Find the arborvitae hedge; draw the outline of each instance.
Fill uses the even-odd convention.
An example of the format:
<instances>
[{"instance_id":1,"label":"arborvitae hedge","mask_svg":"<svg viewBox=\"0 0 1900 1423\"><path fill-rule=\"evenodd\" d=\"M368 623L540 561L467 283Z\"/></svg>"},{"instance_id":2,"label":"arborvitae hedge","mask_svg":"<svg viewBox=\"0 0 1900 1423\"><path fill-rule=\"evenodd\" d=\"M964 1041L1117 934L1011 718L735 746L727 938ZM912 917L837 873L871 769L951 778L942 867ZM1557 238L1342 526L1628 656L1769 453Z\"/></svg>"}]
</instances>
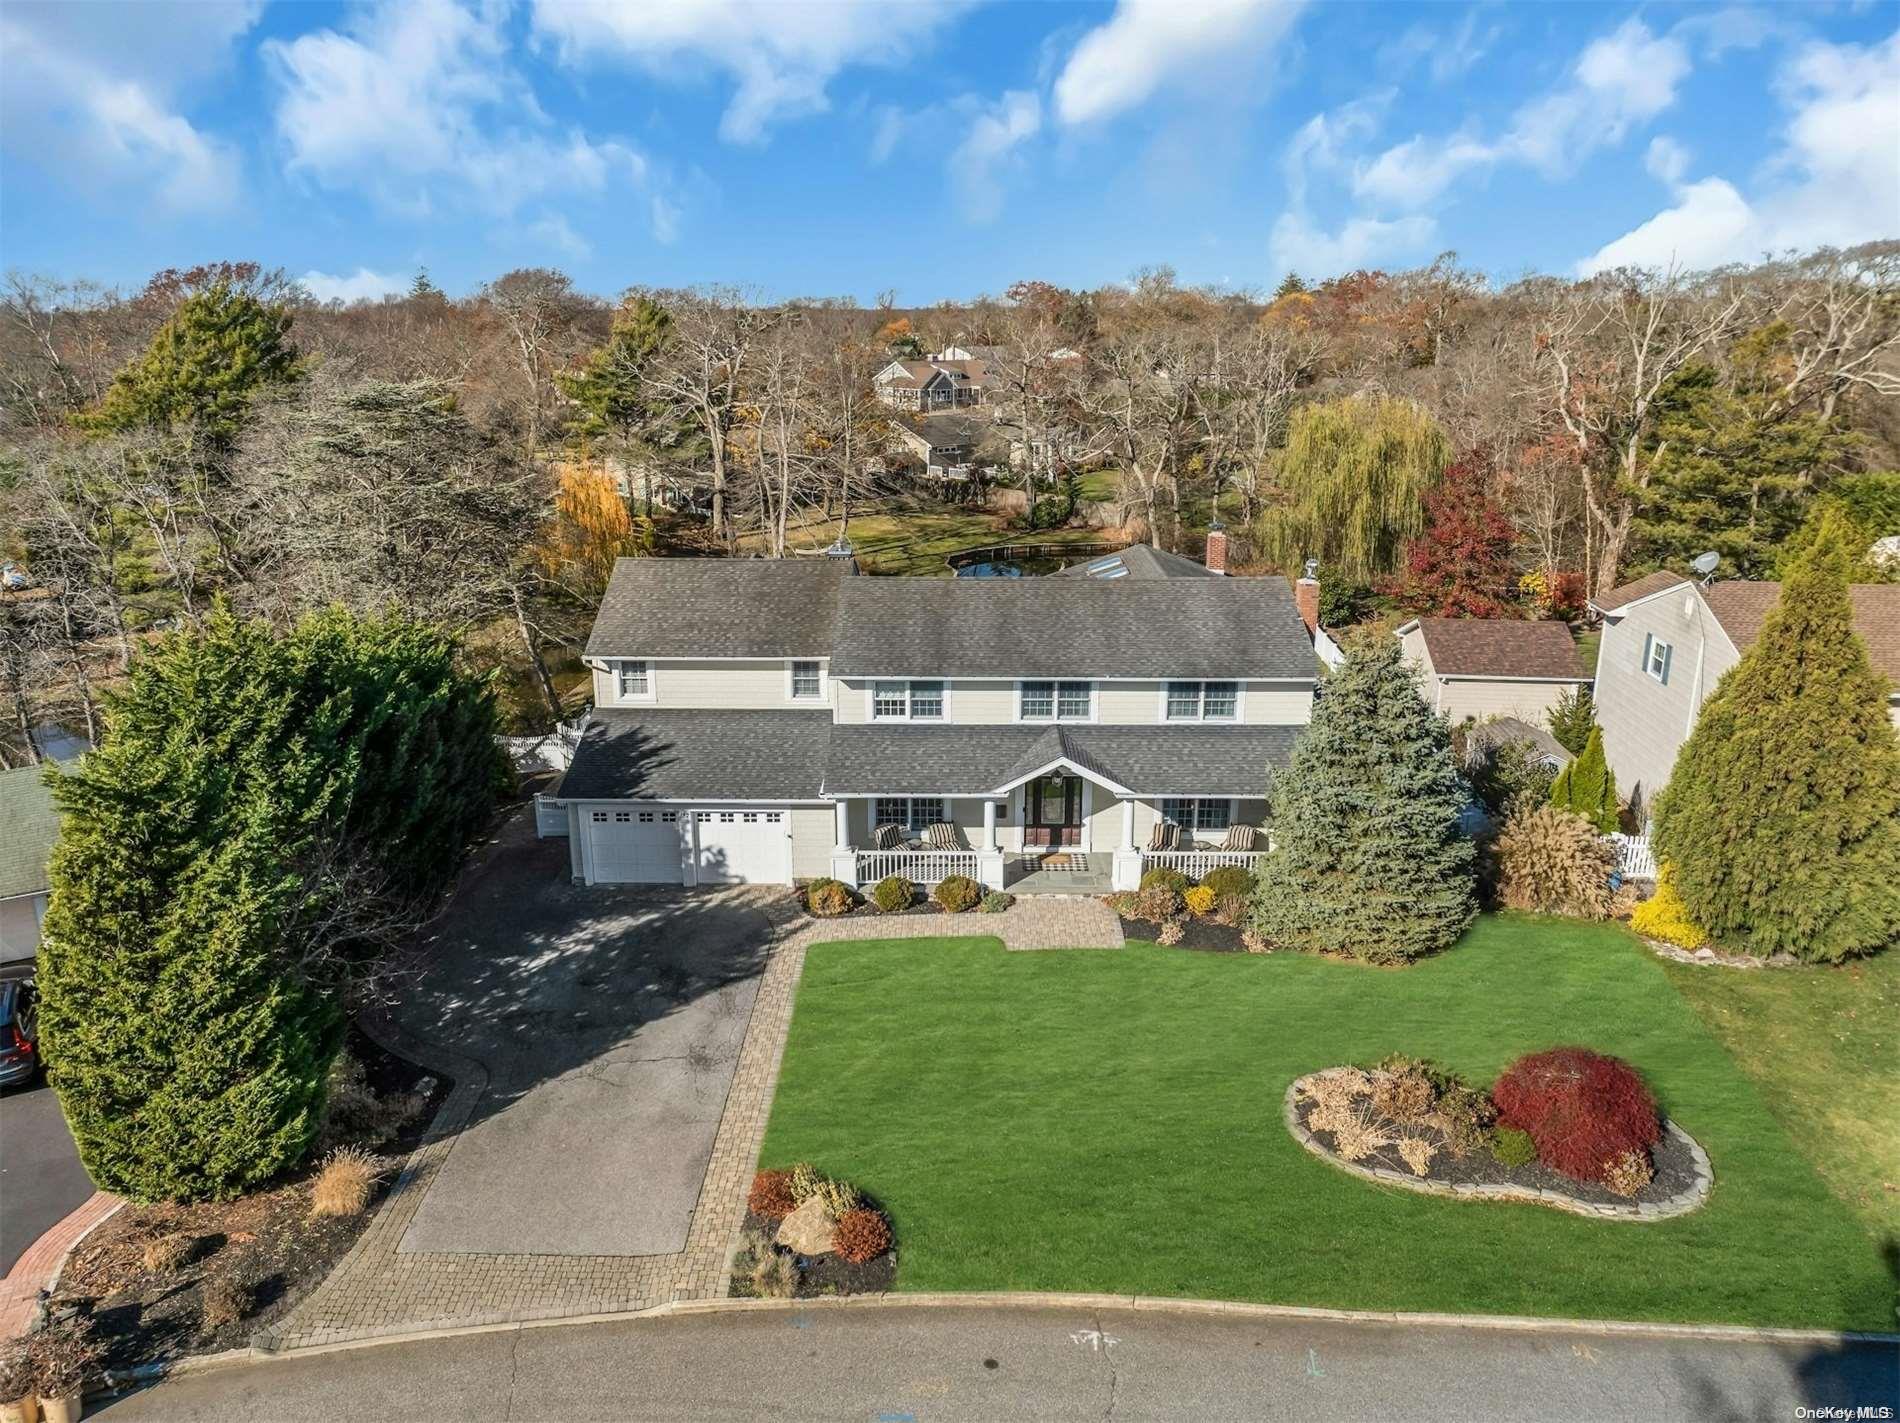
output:
<instances>
[{"instance_id":1,"label":"arborvitae hedge","mask_svg":"<svg viewBox=\"0 0 1900 1423\"><path fill-rule=\"evenodd\" d=\"M1457 828L1469 794L1455 765L1447 725L1426 706L1393 638L1356 643L1328 680L1285 771L1277 777L1272 800L1273 848L1262 869L1252 917L1255 929L1274 944L1306 950L1343 952L1368 961L1399 962L1444 948L1463 932L1475 915L1473 842Z\"/></svg>"},{"instance_id":2,"label":"arborvitae hedge","mask_svg":"<svg viewBox=\"0 0 1900 1423\"><path fill-rule=\"evenodd\" d=\"M90 1175L100 1187L139 1200L227 1197L258 1185L302 1159L318 1127L326 1071L341 1042L348 955L314 954L312 925L346 897L425 900L442 889L506 780L490 686L456 669L452 640L399 618L359 621L339 611L311 618L286 637L218 612L201 632L175 632L136 659L127 689L112 701L101 746L53 782L63 817L39 959L42 1032L49 1072ZM368 876L345 888L318 865L366 865Z\"/></svg>"},{"instance_id":3,"label":"arborvitae hedge","mask_svg":"<svg viewBox=\"0 0 1900 1423\"><path fill-rule=\"evenodd\" d=\"M1847 579L1854 557L1832 515L1812 546L1792 570L1759 636L1707 702L1656 806L1655 842L1690 918L1722 946L1764 955L1785 951L1807 960L1831 962L1889 947L1900 940L1900 747L1886 708L1890 685L1873 670L1854 627Z\"/></svg>"},{"instance_id":4,"label":"arborvitae hedge","mask_svg":"<svg viewBox=\"0 0 1900 1423\"><path fill-rule=\"evenodd\" d=\"M1614 833L1618 827L1618 802L1614 776L1607 764L1600 728L1593 725L1581 754L1561 770L1552 785L1549 800L1550 805L1583 816L1602 834Z\"/></svg>"}]
</instances>

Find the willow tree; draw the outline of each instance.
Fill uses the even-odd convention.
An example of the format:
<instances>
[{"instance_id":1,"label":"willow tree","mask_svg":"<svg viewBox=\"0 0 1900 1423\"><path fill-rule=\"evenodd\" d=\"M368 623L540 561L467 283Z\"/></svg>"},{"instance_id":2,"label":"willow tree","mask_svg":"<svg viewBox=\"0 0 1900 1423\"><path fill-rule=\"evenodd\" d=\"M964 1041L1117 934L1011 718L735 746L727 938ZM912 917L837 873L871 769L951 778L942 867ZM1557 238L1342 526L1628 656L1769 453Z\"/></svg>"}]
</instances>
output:
<instances>
[{"instance_id":1,"label":"willow tree","mask_svg":"<svg viewBox=\"0 0 1900 1423\"><path fill-rule=\"evenodd\" d=\"M1411 400L1364 394L1300 408L1290 421L1287 446L1276 471L1285 502L1266 515L1262 543L1282 568L1295 568L1306 558L1316 558L1331 575L1355 583L1395 571L1402 544L1424 528L1424 494L1446 469L1451 451L1445 435L1429 412Z\"/></svg>"}]
</instances>

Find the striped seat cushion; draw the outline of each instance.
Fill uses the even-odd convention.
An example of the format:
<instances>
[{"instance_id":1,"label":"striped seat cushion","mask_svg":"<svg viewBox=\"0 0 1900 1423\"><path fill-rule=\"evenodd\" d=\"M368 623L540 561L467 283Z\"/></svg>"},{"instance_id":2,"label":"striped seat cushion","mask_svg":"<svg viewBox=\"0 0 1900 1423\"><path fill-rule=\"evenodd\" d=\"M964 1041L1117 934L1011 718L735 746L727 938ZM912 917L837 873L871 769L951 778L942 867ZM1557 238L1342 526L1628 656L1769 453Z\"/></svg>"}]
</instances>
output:
<instances>
[{"instance_id":1,"label":"striped seat cushion","mask_svg":"<svg viewBox=\"0 0 1900 1423\"><path fill-rule=\"evenodd\" d=\"M1258 832L1255 826L1237 823L1229 826L1222 850L1243 852L1255 850Z\"/></svg>"},{"instance_id":2,"label":"striped seat cushion","mask_svg":"<svg viewBox=\"0 0 1900 1423\"><path fill-rule=\"evenodd\" d=\"M876 827L874 831L874 848L878 850L895 850L904 848L903 828L895 824L885 824Z\"/></svg>"},{"instance_id":3,"label":"striped seat cushion","mask_svg":"<svg viewBox=\"0 0 1900 1423\"><path fill-rule=\"evenodd\" d=\"M955 825L947 822L938 822L928 826L925 831L925 842L930 849L941 851L955 851L963 848Z\"/></svg>"},{"instance_id":4,"label":"striped seat cushion","mask_svg":"<svg viewBox=\"0 0 1900 1423\"><path fill-rule=\"evenodd\" d=\"M1148 849L1151 852L1171 851L1179 847L1181 833L1179 826L1166 821L1157 822Z\"/></svg>"}]
</instances>

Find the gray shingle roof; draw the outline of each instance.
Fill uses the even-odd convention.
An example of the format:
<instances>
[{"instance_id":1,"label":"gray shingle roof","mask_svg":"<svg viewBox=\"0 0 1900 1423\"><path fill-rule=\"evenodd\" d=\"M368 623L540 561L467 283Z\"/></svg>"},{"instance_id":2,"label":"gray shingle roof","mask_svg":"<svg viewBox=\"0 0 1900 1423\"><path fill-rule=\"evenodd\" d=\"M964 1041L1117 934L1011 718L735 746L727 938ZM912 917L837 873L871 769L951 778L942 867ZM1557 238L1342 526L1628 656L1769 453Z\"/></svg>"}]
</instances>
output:
<instances>
[{"instance_id":1,"label":"gray shingle roof","mask_svg":"<svg viewBox=\"0 0 1900 1423\"><path fill-rule=\"evenodd\" d=\"M0 899L38 893L48 890L48 861L59 830L59 816L43 778L43 767L29 767L0 773Z\"/></svg>"},{"instance_id":2,"label":"gray shingle roof","mask_svg":"<svg viewBox=\"0 0 1900 1423\"><path fill-rule=\"evenodd\" d=\"M848 567L828 558L760 560L665 558L630 558L618 560L584 651L589 657L809 657L826 655L831 645L838 587L850 579Z\"/></svg>"},{"instance_id":3,"label":"gray shingle roof","mask_svg":"<svg viewBox=\"0 0 1900 1423\"><path fill-rule=\"evenodd\" d=\"M1280 579L979 579L934 581L865 577L839 585L837 629L830 668L834 676L1314 679L1316 660L1288 586Z\"/></svg>"},{"instance_id":4,"label":"gray shingle roof","mask_svg":"<svg viewBox=\"0 0 1900 1423\"><path fill-rule=\"evenodd\" d=\"M1057 577L1100 577L1099 573L1092 572L1096 565L1111 558L1119 559L1129 579L1213 579L1221 576L1193 559L1143 544L1134 544L1114 554L1071 565L1058 571Z\"/></svg>"},{"instance_id":5,"label":"gray shingle roof","mask_svg":"<svg viewBox=\"0 0 1900 1423\"><path fill-rule=\"evenodd\" d=\"M592 713L557 795L573 799L632 799L797 800L818 798L824 776L827 739L832 728L829 711L604 709Z\"/></svg>"},{"instance_id":6,"label":"gray shingle roof","mask_svg":"<svg viewBox=\"0 0 1900 1423\"><path fill-rule=\"evenodd\" d=\"M1293 726L1076 726L1059 728L1028 726L918 726L841 725L833 727L824 781L827 794L986 794L1048 764L1060 755L1139 794L1203 794L1253 797L1266 794L1269 766L1284 766L1300 728Z\"/></svg>"},{"instance_id":7,"label":"gray shingle roof","mask_svg":"<svg viewBox=\"0 0 1900 1423\"><path fill-rule=\"evenodd\" d=\"M1448 677L1471 676L1556 680L1589 679L1567 625L1559 621L1423 617L1401 627L1401 633L1415 624L1421 633L1435 674Z\"/></svg>"}]
</instances>

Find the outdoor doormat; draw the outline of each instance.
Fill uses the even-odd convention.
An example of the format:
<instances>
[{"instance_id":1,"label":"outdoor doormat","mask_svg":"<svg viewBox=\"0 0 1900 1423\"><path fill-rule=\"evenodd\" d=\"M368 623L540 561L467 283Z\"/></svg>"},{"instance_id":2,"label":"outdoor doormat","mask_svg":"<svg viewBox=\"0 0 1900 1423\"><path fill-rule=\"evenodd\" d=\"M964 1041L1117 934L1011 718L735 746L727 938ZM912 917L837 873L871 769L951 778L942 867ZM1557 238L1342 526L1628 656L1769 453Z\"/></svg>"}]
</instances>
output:
<instances>
[{"instance_id":1,"label":"outdoor doormat","mask_svg":"<svg viewBox=\"0 0 1900 1423\"><path fill-rule=\"evenodd\" d=\"M1081 873L1089 872L1088 856L1084 854L1064 852L1049 856L1040 861L1037 867L1038 871L1051 871Z\"/></svg>"}]
</instances>

